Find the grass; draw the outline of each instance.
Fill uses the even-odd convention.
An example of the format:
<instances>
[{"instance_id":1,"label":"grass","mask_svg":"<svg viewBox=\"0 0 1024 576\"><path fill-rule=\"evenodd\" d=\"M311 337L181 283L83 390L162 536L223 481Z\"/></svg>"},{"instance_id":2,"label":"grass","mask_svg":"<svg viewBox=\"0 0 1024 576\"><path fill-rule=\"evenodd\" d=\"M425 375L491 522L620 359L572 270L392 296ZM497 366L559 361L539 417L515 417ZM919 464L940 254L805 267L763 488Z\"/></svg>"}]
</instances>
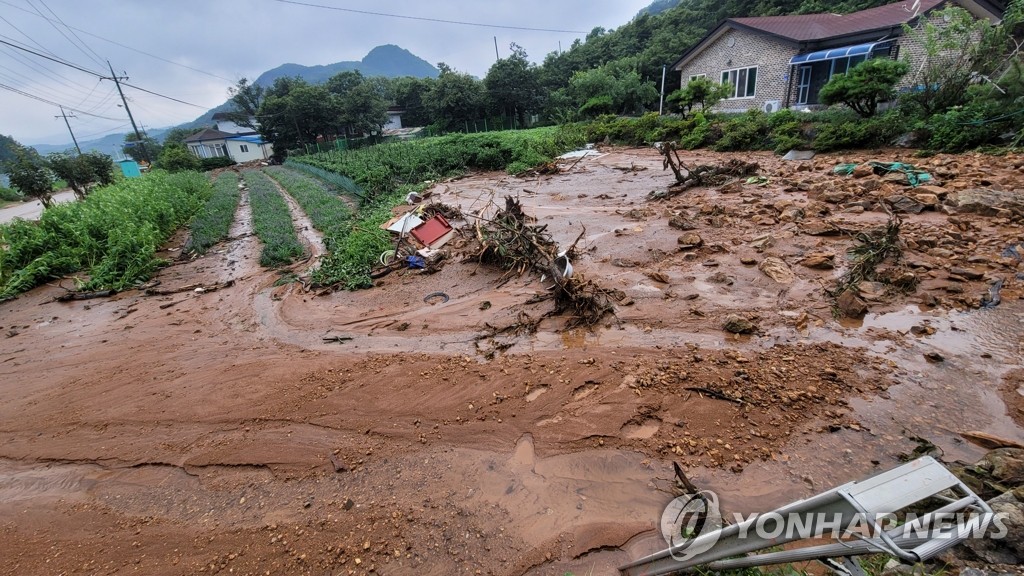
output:
<instances>
[{"instance_id":1,"label":"grass","mask_svg":"<svg viewBox=\"0 0 1024 576\"><path fill-rule=\"evenodd\" d=\"M157 249L201 208L212 192L210 181L201 174L190 172L171 174L155 171L140 178L125 180L95 190L83 201L57 205L45 210L38 221L18 220L0 227L0 300L12 297L41 283L70 273L84 272L90 279L80 283L83 289L126 289L151 276L162 262L154 256Z\"/></svg>"},{"instance_id":2,"label":"grass","mask_svg":"<svg viewBox=\"0 0 1024 576\"><path fill-rule=\"evenodd\" d=\"M201 211L192 221L190 225L190 237L185 247L186 251L204 254L209 248L227 237L236 211L240 195L238 187L239 177L235 172L226 171L220 174L214 183L213 193Z\"/></svg>"},{"instance_id":3,"label":"grass","mask_svg":"<svg viewBox=\"0 0 1024 576\"><path fill-rule=\"evenodd\" d=\"M312 278L318 285L339 285L349 289L371 287L370 271L382 252L392 247L393 241L389 233L379 227L392 216L391 210L409 191L420 191L429 186L431 181L463 173L469 169L504 170L510 173L519 173L550 160L557 155L584 144L582 131L571 132L554 128L540 128L529 130L452 135L379 145L356 150L327 152L302 157L288 165L302 164L307 173L315 174L319 171L335 175L336 185L351 192L350 180L365 197L359 213L347 234L335 234L328 252Z\"/></svg>"},{"instance_id":4,"label":"grass","mask_svg":"<svg viewBox=\"0 0 1024 576\"><path fill-rule=\"evenodd\" d=\"M258 170L247 170L243 172L243 177L248 185L253 227L256 234L264 244L259 263L266 267L279 267L290 263L303 254L304 248L298 241L287 204L274 183L270 178Z\"/></svg>"},{"instance_id":5,"label":"grass","mask_svg":"<svg viewBox=\"0 0 1024 576\"><path fill-rule=\"evenodd\" d=\"M323 182L287 168L270 167L262 169L283 187L299 204L310 219L314 227L323 233L326 250L332 250L350 233L353 215L348 206L335 194L331 192Z\"/></svg>"},{"instance_id":6,"label":"grass","mask_svg":"<svg viewBox=\"0 0 1024 576\"><path fill-rule=\"evenodd\" d=\"M338 192L339 194L347 196L352 202L357 203L365 199L365 192L350 178L334 172L289 158L285 161L284 166L302 172L323 182Z\"/></svg>"}]
</instances>

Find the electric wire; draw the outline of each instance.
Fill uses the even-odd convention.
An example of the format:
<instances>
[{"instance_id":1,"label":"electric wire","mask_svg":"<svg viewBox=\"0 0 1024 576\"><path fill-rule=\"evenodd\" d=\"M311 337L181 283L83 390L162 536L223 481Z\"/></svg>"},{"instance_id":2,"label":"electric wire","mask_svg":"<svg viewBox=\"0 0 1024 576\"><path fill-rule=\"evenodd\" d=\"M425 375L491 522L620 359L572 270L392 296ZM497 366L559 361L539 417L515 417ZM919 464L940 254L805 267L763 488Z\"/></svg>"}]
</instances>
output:
<instances>
[{"instance_id":1,"label":"electric wire","mask_svg":"<svg viewBox=\"0 0 1024 576\"><path fill-rule=\"evenodd\" d=\"M583 31L537 28L462 21L451 20L377 12L302 2L295 0L274 0L281 3L359 14L410 20L490 28L542 32L577 34L587 34Z\"/></svg>"}]
</instances>

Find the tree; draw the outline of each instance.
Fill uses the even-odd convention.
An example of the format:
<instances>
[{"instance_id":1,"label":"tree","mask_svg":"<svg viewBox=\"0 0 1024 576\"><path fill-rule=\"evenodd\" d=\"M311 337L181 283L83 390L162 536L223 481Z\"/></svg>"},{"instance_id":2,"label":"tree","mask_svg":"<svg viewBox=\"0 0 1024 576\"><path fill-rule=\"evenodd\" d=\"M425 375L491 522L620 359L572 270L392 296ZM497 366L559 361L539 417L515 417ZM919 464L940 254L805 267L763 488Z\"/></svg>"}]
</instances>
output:
<instances>
[{"instance_id":1,"label":"tree","mask_svg":"<svg viewBox=\"0 0 1024 576\"><path fill-rule=\"evenodd\" d=\"M122 151L125 155L130 157L137 162L146 161L151 161L158 158L163 146L155 139L147 135L143 135L141 144L139 138L133 133L129 133L125 135Z\"/></svg>"},{"instance_id":2,"label":"tree","mask_svg":"<svg viewBox=\"0 0 1024 576\"><path fill-rule=\"evenodd\" d=\"M379 133L388 120L387 110L388 104L377 86L371 82L364 82L351 89L346 96L339 102L343 122L353 134L359 134L375 132Z\"/></svg>"},{"instance_id":3,"label":"tree","mask_svg":"<svg viewBox=\"0 0 1024 576\"><path fill-rule=\"evenodd\" d=\"M274 145L275 155L286 155L287 151L315 141L320 137L329 138L337 135L340 129L342 113L337 98L323 85L312 85L300 78L278 78L272 86L266 90L264 99L256 115L260 120L260 134Z\"/></svg>"},{"instance_id":4,"label":"tree","mask_svg":"<svg viewBox=\"0 0 1024 576\"><path fill-rule=\"evenodd\" d=\"M59 179L64 180L73 191L78 199L84 199L94 185L108 185L113 183L113 164L110 156L95 151L74 156L63 153L51 153L46 158L46 165Z\"/></svg>"},{"instance_id":5,"label":"tree","mask_svg":"<svg viewBox=\"0 0 1024 576\"><path fill-rule=\"evenodd\" d=\"M689 114L695 106L699 105L701 110L706 110L713 106L732 92L732 87L728 84L717 84L705 78L701 77L689 81L685 87L670 94L667 99L670 104L685 115Z\"/></svg>"},{"instance_id":6,"label":"tree","mask_svg":"<svg viewBox=\"0 0 1024 576\"><path fill-rule=\"evenodd\" d=\"M458 73L442 62L437 65L441 73L428 91L427 105L433 124L447 130L460 128L466 122L480 118L483 114L486 102L486 93L483 84L468 74Z\"/></svg>"},{"instance_id":7,"label":"tree","mask_svg":"<svg viewBox=\"0 0 1024 576\"><path fill-rule=\"evenodd\" d=\"M8 162L7 167L11 185L24 196L38 199L46 209L52 205L53 176L46 163L35 150L16 144L14 150L14 160Z\"/></svg>"},{"instance_id":8,"label":"tree","mask_svg":"<svg viewBox=\"0 0 1024 576\"><path fill-rule=\"evenodd\" d=\"M206 127L194 127L190 128L176 127L167 131L163 136L163 146L168 146L176 144L184 144L184 139L200 131Z\"/></svg>"},{"instance_id":9,"label":"tree","mask_svg":"<svg viewBox=\"0 0 1024 576\"><path fill-rule=\"evenodd\" d=\"M324 86L335 97L340 115L340 124L344 126L349 134L356 135L372 132L379 132L387 121L387 113L388 101L386 95L388 85L371 78L366 78L358 71L344 71L331 77Z\"/></svg>"},{"instance_id":10,"label":"tree","mask_svg":"<svg viewBox=\"0 0 1024 576\"><path fill-rule=\"evenodd\" d=\"M515 116L521 124L525 124L527 112L538 108L542 101L541 90L536 67L529 62L525 50L513 42L510 47L512 54L507 58L500 59L492 65L484 79L484 83L492 107L504 116Z\"/></svg>"},{"instance_id":11,"label":"tree","mask_svg":"<svg viewBox=\"0 0 1024 576\"><path fill-rule=\"evenodd\" d=\"M228 89L230 101L234 108L229 114L229 119L238 125L251 128L256 131L258 127L257 115L265 97L265 90L263 86L249 83L246 78L241 78L235 86Z\"/></svg>"},{"instance_id":12,"label":"tree","mask_svg":"<svg viewBox=\"0 0 1024 576\"><path fill-rule=\"evenodd\" d=\"M905 35L916 40L924 47L924 56L920 66L909 74L916 88L904 97L904 101L919 108L921 117L928 117L966 103L969 86L982 77L988 77L1003 67L1008 57L1006 48L1007 34L1019 20L1021 2L1013 1L1008 9L1002 26L992 27L986 19L975 19L968 11L958 7L947 7L937 13L944 21L939 25L924 17L916 27L904 26Z\"/></svg>"},{"instance_id":13,"label":"tree","mask_svg":"<svg viewBox=\"0 0 1024 576\"><path fill-rule=\"evenodd\" d=\"M191 153L184 145L178 144L173 144L164 147L158 160L158 166L162 169L172 172L187 171L201 171L201 161Z\"/></svg>"},{"instance_id":14,"label":"tree","mask_svg":"<svg viewBox=\"0 0 1024 576\"><path fill-rule=\"evenodd\" d=\"M427 104L429 92L436 80L430 78L401 77L389 80L391 99L395 105L403 110L402 122L404 126L425 126L431 123Z\"/></svg>"},{"instance_id":15,"label":"tree","mask_svg":"<svg viewBox=\"0 0 1024 576\"><path fill-rule=\"evenodd\" d=\"M895 86L907 72L909 67L906 63L883 58L871 58L857 65L844 74L835 74L821 89L819 95L821 102L827 105L842 103L855 111L862 117L869 117L874 115L880 102L891 100L895 97Z\"/></svg>"},{"instance_id":16,"label":"tree","mask_svg":"<svg viewBox=\"0 0 1024 576\"><path fill-rule=\"evenodd\" d=\"M634 68L637 61L630 59L620 61L593 69L575 73L569 82L568 93L575 102L581 114L585 116L595 116L606 113L631 114L640 114L658 99L658 91L651 82L644 82Z\"/></svg>"}]
</instances>

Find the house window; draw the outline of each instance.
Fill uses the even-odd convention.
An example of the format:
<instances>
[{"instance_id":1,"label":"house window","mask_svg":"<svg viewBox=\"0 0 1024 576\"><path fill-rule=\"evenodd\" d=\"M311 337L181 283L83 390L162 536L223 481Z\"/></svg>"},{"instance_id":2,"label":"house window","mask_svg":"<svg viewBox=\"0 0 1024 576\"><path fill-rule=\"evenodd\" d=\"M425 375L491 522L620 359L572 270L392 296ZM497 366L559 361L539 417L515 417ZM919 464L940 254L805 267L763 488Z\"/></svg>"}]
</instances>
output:
<instances>
[{"instance_id":1,"label":"house window","mask_svg":"<svg viewBox=\"0 0 1024 576\"><path fill-rule=\"evenodd\" d=\"M248 146L244 144L243 144L241 145L240 146L240 152L244 153L248 153Z\"/></svg>"},{"instance_id":2,"label":"house window","mask_svg":"<svg viewBox=\"0 0 1024 576\"><path fill-rule=\"evenodd\" d=\"M845 74L851 68L862 62L866 59L865 55L858 55L856 56L840 58L832 60L832 63L829 78L837 74Z\"/></svg>"},{"instance_id":3,"label":"house window","mask_svg":"<svg viewBox=\"0 0 1024 576\"><path fill-rule=\"evenodd\" d=\"M698 79L702 79L706 78L706 74L698 74L689 76L688 82L691 82Z\"/></svg>"},{"instance_id":4,"label":"house window","mask_svg":"<svg viewBox=\"0 0 1024 576\"><path fill-rule=\"evenodd\" d=\"M722 71L721 77L721 84L730 84L733 88L733 93L729 98L751 98L755 96L756 81L757 75L757 67L750 67Z\"/></svg>"}]
</instances>

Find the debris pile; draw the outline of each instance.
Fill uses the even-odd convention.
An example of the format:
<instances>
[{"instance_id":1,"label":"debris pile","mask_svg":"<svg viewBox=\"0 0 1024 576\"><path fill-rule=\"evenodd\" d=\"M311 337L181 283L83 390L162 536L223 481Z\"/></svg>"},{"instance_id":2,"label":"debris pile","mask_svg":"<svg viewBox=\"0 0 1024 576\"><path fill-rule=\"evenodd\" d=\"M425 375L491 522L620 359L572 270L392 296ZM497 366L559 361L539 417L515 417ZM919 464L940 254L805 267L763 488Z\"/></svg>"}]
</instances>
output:
<instances>
[{"instance_id":1,"label":"debris pile","mask_svg":"<svg viewBox=\"0 0 1024 576\"><path fill-rule=\"evenodd\" d=\"M679 157L677 147L674 142L663 142L656 145L664 158L663 163L663 169L671 169L676 179L676 184L667 190L652 192L651 197L657 199L670 197L693 187L704 186L721 186L737 178L756 174L760 169L759 164L733 158L720 165L698 165L692 168L685 165Z\"/></svg>"},{"instance_id":2,"label":"debris pile","mask_svg":"<svg viewBox=\"0 0 1024 576\"><path fill-rule=\"evenodd\" d=\"M585 229L570 248L561 252L547 230L547 225L537 225L532 217L525 214L518 199L507 195L504 206L489 220L479 218L475 227L476 236L481 248L470 258L481 263L496 266L507 271L501 282L532 270L542 275L542 280L551 279L554 283L552 287L555 309L547 315L570 314L565 328L597 325L606 315L614 313L613 299L619 300L622 293L603 288L579 275L574 275L570 259L575 253L575 246L583 236Z\"/></svg>"}]
</instances>

